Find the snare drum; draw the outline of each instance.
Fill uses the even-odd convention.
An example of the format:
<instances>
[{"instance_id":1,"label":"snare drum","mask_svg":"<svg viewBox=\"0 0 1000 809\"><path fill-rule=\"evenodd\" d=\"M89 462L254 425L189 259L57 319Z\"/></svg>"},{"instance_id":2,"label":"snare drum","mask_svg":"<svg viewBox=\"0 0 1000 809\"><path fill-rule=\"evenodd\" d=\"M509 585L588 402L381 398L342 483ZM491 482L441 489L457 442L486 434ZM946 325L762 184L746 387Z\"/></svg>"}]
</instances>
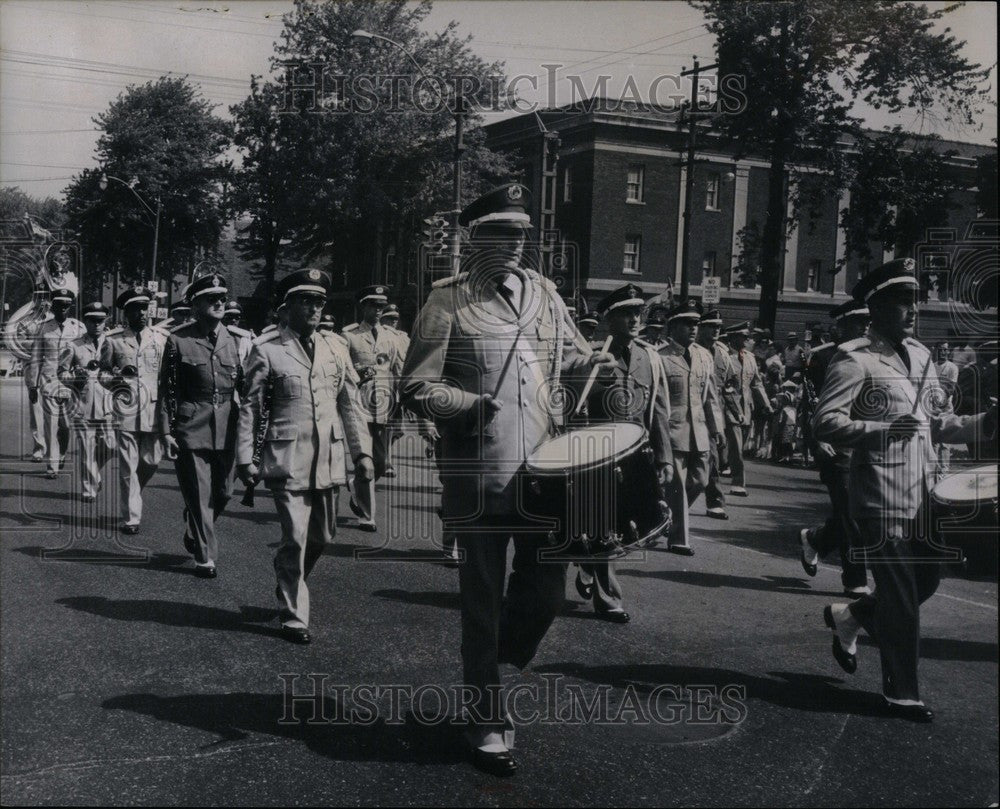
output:
<instances>
[{"instance_id":1,"label":"snare drum","mask_svg":"<svg viewBox=\"0 0 1000 809\"><path fill-rule=\"evenodd\" d=\"M657 478L653 452L643 428L635 423L606 423L573 430L544 442L525 462L523 498L527 517L544 522L555 554L563 558L577 558L585 562L597 558L615 559L641 547L660 534L670 521L670 513Z\"/></svg>"},{"instance_id":2,"label":"snare drum","mask_svg":"<svg viewBox=\"0 0 1000 809\"><path fill-rule=\"evenodd\" d=\"M998 478L996 465L985 465L950 474L936 484L931 493L931 508L933 529L941 544L960 549L966 558L971 572L997 574L998 510Z\"/></svg>"}]
</instances>

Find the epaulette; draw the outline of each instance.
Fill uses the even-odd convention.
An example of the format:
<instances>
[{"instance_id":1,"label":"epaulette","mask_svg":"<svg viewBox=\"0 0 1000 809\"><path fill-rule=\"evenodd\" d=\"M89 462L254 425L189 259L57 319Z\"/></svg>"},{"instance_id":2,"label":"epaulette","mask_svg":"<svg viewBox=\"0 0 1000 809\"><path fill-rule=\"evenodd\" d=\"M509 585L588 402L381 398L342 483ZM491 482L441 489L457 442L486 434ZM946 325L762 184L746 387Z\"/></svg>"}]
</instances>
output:
<instances>
[{"instance_id":1,"label":"epaulette","mask_svg":"<svg viewBox=\"0 0 1000 809\"><path fill-rule=\"evenodd\" d=\"M237 326L233 325L229 325L225 327L234 335L243 338L247 338L251 340L252 336L250 332Z\"/></svg>"},{"instance_id":2,"label":"epaulette","mask_svg":"<svg viewBox=\"0 0 1000 809\"><path fill-rule=\"evenodd\" d=\"M251 341L254 346L259 346L275 339L280 335L280 329L271 329L273 330L263 332Z\"/></svg>"},{"instance_id":3,"label":"epaulette","mask_svg":"<svg viewBox=\"0 0 1000 809\"><path fill-rule=\"evenodd\" d=\"M169 328L169 332L172 334L176 334L184 329L196 325L194 320L189 322L185 322Z\"/></svg>"},{"instance_id":4,"label":"epaulette","mask_svg":"<svg viewBox=\"0 0 1000 809\"><path fill-rule=\"evenodd\" d=\"M867 337L862 336L846 342L839 345L839 349L846 352L854 351L871 345L871 340Z\"/></svg>"},{"instance_id":5,"label":"epaulette","mask_svg":"<svg viewBox=\"0 0 1000 809\"><path fill-rule=\"evenodd\" d=\"M731 351L728 346L720 342L716 342L713 347L721 350L723 354L727 355L731 355Z\"/></svg>"},{"instance_id":6,"label":"epaulette","mask_svg":"<svg viewBox=\"0 0 1000 809\"><path fill-rule=\"evenodd\" d=\"M117 326L113 328L104 332L104 337L109 337L117 335L123 333L124 329L124 326Z\"/></svg>"},{"instance_id":7,"label":"epaulette","mask_svg":"<svg viewBox=\"0 0 1000 809\"><path fill-rule=\"evenodd\" d=\"M358 323L352 323L343 327L341 330L342 333L351 333L355 331L359 328L360 324Z\"/></svg>"},{"instance_id":8,"label":"epaulette","mask_svg":"<svg viewBox=\"0 0 1000 809\"><path fill-rule=\"evenodd\" d=\"M651 343L641 338L634 338L633 341L636 344L645 348L650 348L655 350L655 346Z\"/></svg>"},{"instance_id":9,"label":"epaulette","mask_svg":"<svg viewBox=\"0 0 1000 809\"><path fill-rule=\"evenodd\" d=\"M432 288L438 289L443 288L464 280L468 277L468 272L460 272L460 273L432 282Z\"/></svg>"}]
</instances>

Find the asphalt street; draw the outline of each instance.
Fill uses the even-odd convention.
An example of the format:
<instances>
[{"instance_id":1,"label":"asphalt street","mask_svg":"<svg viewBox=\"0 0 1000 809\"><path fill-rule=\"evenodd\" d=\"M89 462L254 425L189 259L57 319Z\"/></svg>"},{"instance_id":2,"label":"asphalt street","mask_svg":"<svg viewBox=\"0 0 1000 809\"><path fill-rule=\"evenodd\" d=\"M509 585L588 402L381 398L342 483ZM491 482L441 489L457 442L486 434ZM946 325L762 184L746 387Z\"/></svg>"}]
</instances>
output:
<instances>
[{"instance_id":1,"label":"asphalt street","mask_svg":"<svg viewBox=\"0 0 1000 809\"><path fill-rule=\"evenodd\" d=\"M197 579L181 544L181 501L172 463L165 461L146 492L143 530L136 538L118 535L116 464L109 465L100 499L93 505L78 501L74 462L53 482L30 457L25 391L18 380L0 382L2 698L2 800L4 804L507 805L984 806L998 801L997 582L952 571L922 610L921 687L937 721L923 726L877 716L881 678L877 649L864 638L855 676L845 675L833 659L821 609L842 597L834 558L812 580L800 569L792 543L800 526L821 523L829 505L814 471L749 463L749 499L730 498L728 523L707 520L702 502L694 506L693 558L656 549L632 556L618 566L632 623L622 626L597 620L567 578L566 605L525 674L505 673L507 686L522 685L524 722L517 735L518 775L505 781L479 774L466 762L459 732L439 698L460 681L457 573L438 562L437 480L418 440L396 444L398 478L379 483L380 534L360 533L341 491L338 533L311 577L313 644L297 647L278 637L271 560L280 534L272 501L261 490L254 510L239 504L241 486L220 523L221 551L217 580ZM309 693L317 682L327 698L314 717L316 704L287 698Z\"/></svg>"}]
</instances>

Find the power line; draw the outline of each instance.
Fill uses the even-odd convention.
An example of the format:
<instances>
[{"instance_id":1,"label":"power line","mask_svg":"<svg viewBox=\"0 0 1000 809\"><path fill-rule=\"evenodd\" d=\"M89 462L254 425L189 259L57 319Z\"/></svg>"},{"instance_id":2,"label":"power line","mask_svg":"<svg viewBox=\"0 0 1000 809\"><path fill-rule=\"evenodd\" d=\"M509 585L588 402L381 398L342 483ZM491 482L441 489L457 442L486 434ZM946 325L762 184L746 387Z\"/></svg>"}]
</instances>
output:
<instances>
[{"instance_id":1,"label":"power line","mask_svg":"<svg viewBox=\"0 0 1000 809\"><path fill-rule=\"evenodd\" d=\"M42 129L34 130L16 130L0 131L0 136L27 135L53 134L76 133L86 133L97 134L99 130L91 128L87 129L58 129L46 130Z\"/></svg>"},{"instance_id":2,"label":"power line","mask_svg":"<svg viewBox=\"0 0 1000 809\"><path fill-rule=\"evenodd\" d=\"M16 162L0 161L0 165L7 166L30 167L56 168L73 169L83 171L83 169L79 166L75 165L55 164L49 164L27 163Z\"/></svg>"},{"instance_id":3,"label":"power line","mask_svg":"<svg viewBox=\"0 0 1000 809\"><path fill-rule=\"evenodd\" d=\"M0 179L0 183L25 183L40 182L75 179L75 176L67 176L63 177L50 177L36 178L10 179Z\"/></svg>"}]
</instances>

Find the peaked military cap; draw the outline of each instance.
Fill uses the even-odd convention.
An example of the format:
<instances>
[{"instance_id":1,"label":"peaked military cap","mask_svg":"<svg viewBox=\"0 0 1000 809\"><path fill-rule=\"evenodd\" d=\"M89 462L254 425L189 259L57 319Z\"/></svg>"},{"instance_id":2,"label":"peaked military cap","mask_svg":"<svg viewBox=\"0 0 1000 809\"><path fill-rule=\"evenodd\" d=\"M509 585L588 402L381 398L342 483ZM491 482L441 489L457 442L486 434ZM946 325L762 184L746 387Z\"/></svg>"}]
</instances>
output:
<instances>
[{"instance_id":1,"label":"peaked military cap","mask_svg":"<svg viewBox=\"0 0 1000 809\"><path fill-rule=\"evenodd\" d=\"M531 194L528 188L519 183L509 183L488 192L469 204L460 214L458 219L459 225L468 227L484 224L506 225L521 228L531 228L530 217L526 210L530 207Z\"/></svg>"},{"instance_id":2,"label":"peaked military cap","mask_svg":"<svg viewBox=\"0 0 1000 809\"><path fill-rule=\"evenodd\" d=\"M191 312L191 307L185 302L179 302L170 307L170 314L182 313Z\"/></svg>"},{"instance_id":3,"label":"peaked military cap","mask_svg":"<svg viewBox=\"0 0 1000 809\"><path fill-rule=\"evenodd\" d=\"M751 332L750 329L750 325L749 321L743 321L743 322L735 324L725 329L724 333L727 335L736 335L749 336ZM754 333L759 333L763 330L755 329Z\"/></svg>"},{"instance_id":4,"label":"peaked military cap","mask_svg":"<svg viewBox=\"0 0 1000 809\"><path fill-rule=\"evenodd\" d=\"M624 307L641 307L644 303L643 290L634 284L627 284L606 295L597 305L597 309L600 313L605 314L616 309Z\"/></svg>"},{"instance_id":5,"label":"peaked military cap","mask_svg":"<svg viewBox=\"0 0 1000 809\"><path fill-rule=\"evenodd\" d=\"M323 314L317 329L324 331L334 331L336 323L335 318L330 314Z\"/></svg>"},{"instance_id":6,"label":"peaked military cap","mask_svg":"<svg viewBox=\"0 0 1000 809\"><path fill-rule=\"evenodd\" d=\"M119 294L115 302L117 309L123 309L131 304L137 303L145 306L150 302L151 298L147 290L139 286L125 290Z\"/></svg>"},{"instance_id":7,"label":"peaked military cap","mask_svg":"<svg viewBox=\"0 0 1000 809\"><path fill-rule=\"evenodd\" d=\"M282 302L286 301L289 296L296 294L307 294L326 298L329 294L332 284L332 279L328 273L314 268L305 268L286 275L277 284L275 288L275 299Z\"/></svg>"},{"instance_id":8,"label":"peaked military cap","mask_svg":"<svg viewBox=\"0 0 1000 809\"><path fill-rule=\"evenodd\" d=\"M869 316L869 310L866 303L853 299L851 299L830 310L830 317L837 321L850 317L861 316Z\"/></svg>"},{"instance_id":9,"label":"peaked military cap","mask_svg":"<svg viewBox=\"0 0 1000 809\"><path fill-rule=\"evenodd\" d=\"M388 294L389 288L384 285L373 285L361 289L357 294L357 302L360 304L370 300L374 303L379 303L386 304L388 301Z\"/></svg>"},{"instance_id":10,"label":"peaked military cap","mask_svg":"<svg viewBox=\"0 0 1000 809\"><path fill-rule=\"evenodd\" d=\"M699 325L722 325L723 321L720 312L716 309L709 309L702 315L699 321Z\"/></svg>"},{"instance_id":11,"label":"peaked military cap","mask_svg":"<svg viewBox=\"0 0 1000 809\"><path fill-rule=\"evenodd\" d=\"M669 310L667 319L669 323L678 320L691 320L696 322L701 319L701 313L696 305L692 302L685 302L683 301L676 304Z\"/></svg>"},{"instance_id":12,"label":"peaked military cap","mask_svg":"<svg viewBox=\"0 0 1000 809\"><path fill-rule=\"evenodd\" d=\"M210 294L225 294L228 290L226 279L222 276L217 274L212 274L204 276L193 281L187 288L185 292L185 299L189 303L199 296Z\"/></svg>"},{"instance_id":13,"label":"peaked military cap","mask_svg":"<svg viewBox=\"0 0 1000 809\"><path fill-rule=\"evenodd\" d=\"M381 314L379 319L394 318L392 317L399 318L400 315L398 307L396 304L388 304Z\"/></svg>"},{"instance_id":14,"label":"peaked military cap","mask_svg":"<svg viewBox=\"0 0 1000 809\"><path fill-rule=\"evenodd\" d=\"M592 324L596 326L600 321L599 315L596 312L592 311L580 315L577 319L577 324L586 323Z\"/></svg>"},{"instance_id":15,"label":"peaked military cap","mask_svg":"<svg viewBox=\"0 0 1000 809\"><path fill-rule=\"evenodd\" d=\"M53 302L63 302L71 304L75 301L76 297L75 293L71 290L64 288L59 288L52 291L51 300Z\"/></svg>"},{"instance_id":16,"label":"peaked military cap","mask_svg":"<svg viewBox=\"0 0 1000 809\"><path fill-rule=\"evenodd\" d=\"M914 289L918 287L919 283L915 273L915 261L911 258L899 258L884 264L866 275L856 284L851 294L857 300L866 302L874 295L885 289L904 285Z\"/></svg>"},{"instance_id":17,"label":"peaked military cap","mask_svg":"<svg viewBox=\"0 0 1000 809\"><path fill-rule=\"evenodd\" d=\"M226 304L225 313L227 315L233 314L238 315L242 315L243 311L241 305L236 301L230 301Z\"/></svg>"},{"instance_id":18,"label":"peaked military cap","mask_svg":"<svg viewBox=\"0 0 1000 809\"><path fill-rule=\"evenodd\" d=\"M83 306L82 315L85 318L106 318L110 314L108 309L101 301L94 301Z\"/></svg>"}]
</instances>

